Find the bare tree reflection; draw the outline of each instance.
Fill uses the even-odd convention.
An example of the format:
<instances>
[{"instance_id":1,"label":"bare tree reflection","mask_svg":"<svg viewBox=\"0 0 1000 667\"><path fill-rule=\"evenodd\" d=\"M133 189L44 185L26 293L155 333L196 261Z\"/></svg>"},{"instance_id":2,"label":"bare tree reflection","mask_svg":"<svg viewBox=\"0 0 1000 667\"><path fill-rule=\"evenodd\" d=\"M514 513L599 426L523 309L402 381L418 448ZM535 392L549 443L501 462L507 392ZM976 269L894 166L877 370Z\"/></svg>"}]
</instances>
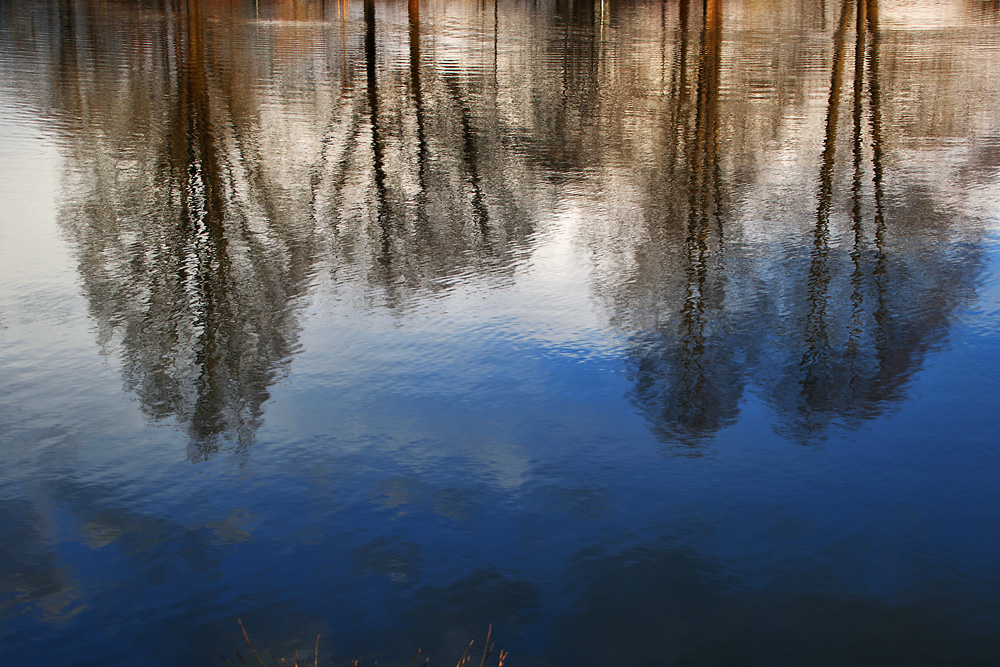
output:
<instances>
[{"instance_id":1,"label":"bare tree reflection","mask_svg":"<svg viewBox=\"0 0 1000 667\"><path fill-rule=\"evenodd\" d=\"M803 440L820 433L833 420L853 422L873 416L901 397L903 385L921 367L923 357L945 334L948 315L970 291L980 259L969 255L960 267L945 247L930 250L937 242L928 228L943 223L935 205L925 200L922 210L905 207L887 208L885 193L885 144L882 125L879 13L878 0L846 0L842 6L842 19L835 36L834 55L816 222L809 272L803 353L798 364L788 366L773 395L776 407L784 414L785 428ZM852 12L855 17L855 43L853 64L852 169L850 207L841 236L851 239L850 246L831 247L831 217L842 65L845 54L844 39ZM864 199L865 113L867 101L873 208L866 216ZM911 187L903 197L924 199L919 190Z\"/></svg>"},{"instance_id":2,"label":"bare tree reflection","mask_svg":"<svg viewBox=\"0 0 1000 667\"><path fill-rule=\"evenodd\" d=\"M474 82L481 72L422 74L419 7L413 2L409 66L403 70L380 60L376 3L366 1L360 38L365 93L357 95L353 40L338 52L323 51L336 24L275 27L275 43L302 58L326 57L320 69L340 79L317 83L315 98L302 113L295 93L287 95L245 65L243 10L190 0L153 9L155 31L128 7L112 16L138 24L124 43L104 43L108 8L100 3L62 0L52 35L62 56L50 72L57 97L43 101L71 119L66 227L76 243L81 275L103 346L120 346L124 381L150 419L176 419L190 434L192 460L210 456L228 443L243 450L252 442L272 386L284 373L298 345L298 304L323 267L339 275L363 274L371 286L384 292L387 306L403 304L412 291L446 285L449 277L469 269L502 270L532 226L511 186L525 182L517 165L497 154L497 113ZM416 161L410 161L412 143L404 118L416 114ZM422 103L426 85L441 102L430 115ZM282 6L296 20L314 15Z\"/></svg>"},{"instance_id":3,"label":"bare tree reflection","mask_svg":"<svg viewBox=\"0 0 1000 667\"><path fill-rule=\"evenodd\" d=\"M689 454L736 418L749 386L767 398L789 431L806 440L837 420L858 421L886 409L946 331L949 315L970 292L982 253L978 243L941 245L938 239L964 233L926 181L890 178L892 150L904 137L967 132L960 119L926 120L919 95L892 94L917 80L904 38L880 29L877 0L840 0L834 7L790 0L774 9L794 24L823 31L824 40L756 41L727 28L726 20L773 21L755 2L736 7L720 0L685 0L657 5L558 1L547 7L446 5L465 14L462 30L431 15L415 0L399 5L365 0L355 13L320 2L219 3L169 0L135 6L94 0L61 0L56 8L16 8L41 23L53 53L42 105L61 119L68 164L65 227L75 243L81 277L103 346L120 350L125 383L152 420L176 420L190 433L192 459L207 456L229 441L246 448L260 424L268 394L298 347L298 306L316 281L362 292L364 303L401 312L416 299L450 287L470 273L502 285L532 248L531 234L557 205L589 217L579 236L596 260L592 290L609 305L613 323L626 335L632 399L658 435ZM979 179L999 158L981 153L967 162L963 178ZM808 170L806 179L767 163L777 154ZM961 77L941 75L941 85L961 90ZM771 178L792 184L775 196Z\"/></svg>"},{"instance_id":4,"label":"bare tree reflection","mask_svg":"<svg viewBox=\"0 0 1000 667\"><path fill-rule=\"evenodd\" d=\"M689 62L692 17L689 0L678 3L679 50L671 77L663 161L659 165L659 188L651 205L666 212L648 222L653 244L642 250L640 269L648 280L669 280L652 289L647 307L678 309L677 316L659 317L652 327L634 338L630 362L635 380L633 396L659 435L691 447L736 418L743 385L743 372L738 355L733 354L734 333L722 315L725 298L725 236L720 151L719 91L722 60L722 3L717 0L703 0L699 9L695 61Z\"/></svg>"},{"instance_id":5,"label":"bare tree reflection","mask_svg":"<svg viewBox=\"0 0 1000 667\"><path fill-rule=\"evenodd\" d=\"M348 141L341 141L338 160L325 162L316 175L318 195L314 215L327 239L335 272L358 264L367 255L374 270L366 275L369 284L380 288L387 303L400 305L414 289L438 289L448 285L452 277L472 269L503 273L534 226L530 211L534 205L531 177L520 156L503 152L501 112L487 95L485 67L474 61L440 68L423 55L419 2L407 3L408 59L403 67L378 54L380 42L376 3L365 4L365 51L368 117L373 138L370 149L353 141L364 118L359 113L346 120ZM349 190L359 184L349 165L358 164L370 159L372 190L361 206L350 206ZM377 228L377 244L368 243ZM431 58L449 57L444 53L432 53Z\"/></svg>"},{"instance_id":6,"label":"bare tree reflection","mask_svg":"<svg viewBox=\"0 0 1000 667\"><path fill-rule=\"evenodd\" d=\"M106 337L121 336L125 385L137 395L144 410L154 419L174 417L190 431L192 459L209 455L230 438L241 448L251 444L269 389L296 346L297 326L293 311L294 299L304 293L314 256L309 231L280 213L274 185L268 181L253 131L259 122L211 47L202 3L190 0L169 15L167 29L160 36L162 65L177 73L165 86L166 109L152 111L161 118L135 118L137 139L153 142L151 154L136 145L124 147L138 158L134 170L110 183L96 183L70 225L80 242L81 267L93 311ZM141 194L136 201L126 195Z\"/></svg>"},{"instance_id":7,"label":"bare tree reflection","mask_svg":"<svg viewBox=\"0 0 1000 667\"><path fill-rule=\"evenodd\" d=\"M831 422L853 423L875 416L902 397L903 387L946 333L949 315L971 292L984 250L977 244L940 245L948 214L912 179L898 183L891 206L886 195L886 146L883 105L882 39L877 0L846 0L837 6L816 203L806 252L801 241L786 243L780 253L746 239L749 223L735 203L768 170L742 154L759 150L759 134L747 132L744 110L730 102L723 118L720 108L722 5L708 0L695 9L683 0L678 4L669 87L662 106L666 130L657 137L655 171L648 178L642 225L635 228L627 278L610 291L617 323L630 333L629 366L634 385L631 396L658 435L690 455L702 451L698 445L737 419L747 386L759 387L780 415L780 429L804 442L823 434ZM850 160L837 159L845 78L852 81ZM840 175L849 164L849 196L842 211ZM789 199L785 216L793 223L806 202ZM893 81L907 82L908 72L893 69ZM767 233L772 242L792 230L776 229ZM952 233L961 238L966 233L956 226ZM853 34L853 58L848 59Z\"/></svg>"}]
</instances>

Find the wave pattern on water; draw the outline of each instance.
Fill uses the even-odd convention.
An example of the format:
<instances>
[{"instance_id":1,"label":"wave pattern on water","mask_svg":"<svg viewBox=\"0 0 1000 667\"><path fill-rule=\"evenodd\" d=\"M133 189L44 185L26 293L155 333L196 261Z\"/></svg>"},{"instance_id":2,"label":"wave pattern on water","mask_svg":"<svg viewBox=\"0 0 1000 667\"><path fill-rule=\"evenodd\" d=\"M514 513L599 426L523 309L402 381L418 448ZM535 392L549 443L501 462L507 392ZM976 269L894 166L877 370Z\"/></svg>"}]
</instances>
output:
<instances>
[{"instance_id":1,"label":"wave pattern on water","mask_svg":"<svg viewBox=\"0 0 1000 667\"><path fill-rule=\"evenodd\" d=\"M198 663L239 642L236 615L281 654L322 631L325 651L400 660L419 644L449 657L492 622L517 664L939 663L987 664L997 653L996 447L997 271L1000 75L997 3L957 0L491 2L334 0L62 0L0 3L0 398L0 659L30 656L47 664Z\"/></svg>"}]
</instances>

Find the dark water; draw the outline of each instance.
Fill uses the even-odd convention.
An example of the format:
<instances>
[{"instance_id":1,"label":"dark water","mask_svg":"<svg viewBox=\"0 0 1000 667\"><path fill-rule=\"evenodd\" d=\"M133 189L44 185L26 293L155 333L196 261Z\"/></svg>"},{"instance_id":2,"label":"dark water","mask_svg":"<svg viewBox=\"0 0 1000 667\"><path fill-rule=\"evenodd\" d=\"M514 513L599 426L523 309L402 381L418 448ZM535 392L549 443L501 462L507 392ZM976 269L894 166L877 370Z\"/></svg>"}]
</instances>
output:
<instances>
[{"instance_id":1,"label":"dark water","mask_svg":"<svg viewBox=\"0 0 1000 667\"><path fill-rule=\"evenodd\" d=\"M0 0L0 664L208 666L241 645L237 617L280 655L309 651L318 632L323 656L407 665L416 647L444 665L491 624L510 665L988 665L1000 660L1000 20L997 3L974 0L667 0L663 2L425 2Z\"/></svg>"}]
</instances>

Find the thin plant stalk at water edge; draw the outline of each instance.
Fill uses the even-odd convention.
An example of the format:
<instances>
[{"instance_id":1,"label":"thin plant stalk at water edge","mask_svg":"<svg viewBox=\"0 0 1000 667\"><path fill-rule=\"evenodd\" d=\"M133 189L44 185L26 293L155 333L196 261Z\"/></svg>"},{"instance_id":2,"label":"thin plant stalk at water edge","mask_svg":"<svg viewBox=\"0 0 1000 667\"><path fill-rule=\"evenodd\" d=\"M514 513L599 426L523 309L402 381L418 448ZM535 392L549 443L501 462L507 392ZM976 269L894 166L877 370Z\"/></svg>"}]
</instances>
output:
<instances>
[{"instance_id":1,"label":"thin plant stalk at water edge","mask_svg":"<svg viewBox=\"0 0 1000 667\"><path fill-rule=\"evenodd\" d=\"M320 635L317 635L314 650L314 655L312 661L300 662L297 652L290 666L286 659L276 657L271 650L271 658L275 667L310 667L319 667L319 647ZM482 656L478 667L487 667L487 662L492 654L496 643L491 643L492 625L489 625ZM243 624L241 619L237 619L245 640L253 656L261 667L268 667L253 644ZM473 657L471 651L474 641L470 641L456 663L456 667L470 667ZM497 667L503 667L508 656L507 652L500 650L497 655ZM409 667L416 667L417 662L423 650L418 649L411 662ZM251 667L239 652L235 650L235 655L244 667ZM220 652L219 655L223 662L231 667L237 667ZM351 667L361 667L360 659L356 659L351 662ZM423 663L425 666L430 662L430 658L425 658ZM373 663L373 667L378 667L377 661Z\"/></svg>"}]
</instances>

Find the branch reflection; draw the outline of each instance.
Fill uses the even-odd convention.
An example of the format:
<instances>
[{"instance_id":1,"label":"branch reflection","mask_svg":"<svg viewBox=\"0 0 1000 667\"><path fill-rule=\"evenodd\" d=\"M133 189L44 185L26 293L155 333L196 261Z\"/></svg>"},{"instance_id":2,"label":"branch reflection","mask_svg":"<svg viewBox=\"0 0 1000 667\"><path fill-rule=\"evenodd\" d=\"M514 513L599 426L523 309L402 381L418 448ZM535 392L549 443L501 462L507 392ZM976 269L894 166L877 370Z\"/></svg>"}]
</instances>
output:
<instances>
[{"instance_id":1,"label":"branch reflection","mask_svg":"<svg viewBox=\"0 0 1000 667\"><path fill-rule=\"evenodd\" d=\"M590 216L575 238L594 258L592 289L625 339L630 395L658 437L690 455L737 418L750 390L764 397L790 435L808 441L836 421L853 422L878 414L894 401L946 330L950 314L971 292L983 254L980 232L948 206L947 177L902 175L900 146L918 136L927 144L978 130L953 114L935 126L924 112L940 102L912 90L921 74L908 57L917 47L904 31L881 31L878 0L844 0L826 7L803 0L785 0L764 12L756 3L686 0L656 4L557 2L547 8L449 3L217 2L186 0L145 4L62 0L55 11L18 6L20 21L48 40L53 53L36 103L59 119L67 166L64 220L102 346L120 351L125 385L152 420L174 420L188 430L193 460L252 443L271 390L299 346L300 306L319 282L335 291L352 285L364 292L364 306L396 313L473 275L508 280L536 247L535 233L566 209ZM763 27L777 19L824 40L777 40ZM939 97L960 97L973 81L937 71ZM982 180L996 159L980 155L952 168ZM852 81L850 114L841 112L847 81Z\"/></svg>"}]
</instances>

